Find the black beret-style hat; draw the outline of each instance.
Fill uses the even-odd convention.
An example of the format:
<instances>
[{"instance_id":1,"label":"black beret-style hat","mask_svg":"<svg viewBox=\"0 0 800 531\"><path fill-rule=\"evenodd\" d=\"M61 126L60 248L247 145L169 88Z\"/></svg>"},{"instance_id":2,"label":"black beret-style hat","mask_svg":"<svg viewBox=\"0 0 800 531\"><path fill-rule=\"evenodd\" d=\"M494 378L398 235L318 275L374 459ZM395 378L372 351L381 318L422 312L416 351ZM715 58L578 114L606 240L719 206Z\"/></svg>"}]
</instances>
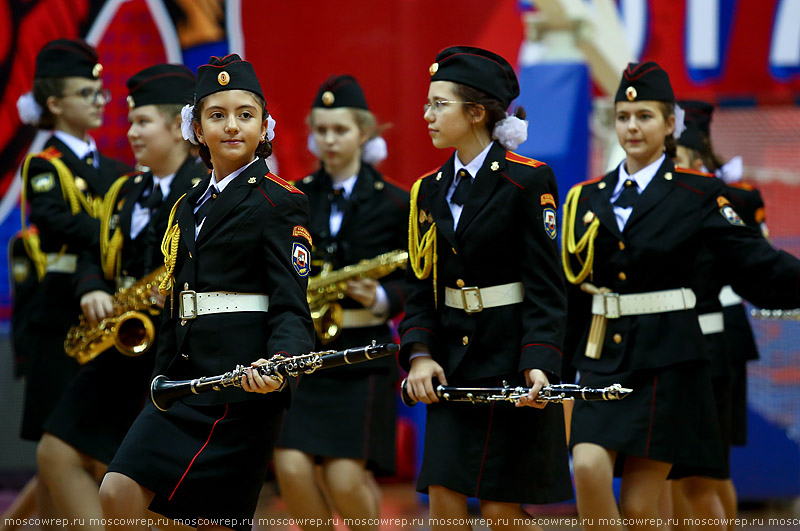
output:
<instances>
[{"instance_id":1,"label":"black beret-style hat","mask_svg":"<svg viewBox=\"0 0 800 531\"><path fill-rule=\"evenodd\" d=\"M252 64L244 60L237 54L231 54L221 58L212 55L208 64L198 67L197 78L194 100L195 104L203 98L215 93L228 90L243 90L251 92L264 99L261 87Z\"/></svg>"},{"instance_id":2,"label":"black beret-style hat","mask_svg":"<svg viewBox=\"0 0 800 531\"><path fill-rule=\"evenodd\" d=\"M158 64L147 68L133 75L126 83L129 93L127 100L129 109L146 105L157 104L191 104L195 85L195 77L191 70L183 65L173 64Z\"/></svg>"},{"instance_id":3,"label":"black beret-style hat","mask_svg":"<svg viewBox=\"0 0 800 531\"><path fill-rule=\"evenodd\" d=\"M706 136L710 136L710 125L714 109L714 105L705 101L695 100L683 100L678 102L679 106L685 111L685 123L692 122L696 124L700 131L704 133Z\"/></svg>"},{"instance_id":4,"label":"black beret-style hat","mask_svg":"<svg viewBox=\"0 0 800 531\"><path fill-rule=\"evenodd\" d=\"M515 72L509 63L502 57L490 51L475 47L465 46L454 46L442 50L436 57L436 61L430 66L429 71L432 81L449 81L469 86L482 91L498 100L506 107L520 94L519 85Z\"/></svg>"},{"instance_id":5,"label":"black beret-style hat","mask_svg":"<svg viewBox=\"0 0 800 531\"><path fill-rule=\"evenodd\" d=\"M355 78L349 75L332 75L321 85L312 105L312 108L355 108L369 110L363 91Z\"/></svg>"},{"instance_id":6,"label":"black beret-style hat","mask_svg":"<svg viewBox=\"0 0 800 531\"><path fill-rule=\"evenodd\" d=\"M699 152L703 150L703 137L697 123L687 120L685 122L685 129L676 141L678 146L683 146Z\"/></svg>"},{"instance_id":7,"label":"black beret-style hat","mask_svg":"<svg viewBox=\"0 0 800 531\"><path fill-rule=\"evenodd\" d=\"M37 55L34 78L45 78L80 77L94 80L99 78L103 69L98 59L98 54L92 46L81 40L58 39L49 42L42 47Z\"/></svg>"},{"instance_id":8,"label":"black beret-style hat","mask_svg":"<svg viewBox=\"0 0 800 531\"><path fill-rule=\"evenodd\" d=\"M630 63L623 73L621 81L614 102L627 101L638 101L649 100L671 102L675 101L674 95L667 72L654 62L647 62L643 63Z\"/></svg>"}]
</instances>

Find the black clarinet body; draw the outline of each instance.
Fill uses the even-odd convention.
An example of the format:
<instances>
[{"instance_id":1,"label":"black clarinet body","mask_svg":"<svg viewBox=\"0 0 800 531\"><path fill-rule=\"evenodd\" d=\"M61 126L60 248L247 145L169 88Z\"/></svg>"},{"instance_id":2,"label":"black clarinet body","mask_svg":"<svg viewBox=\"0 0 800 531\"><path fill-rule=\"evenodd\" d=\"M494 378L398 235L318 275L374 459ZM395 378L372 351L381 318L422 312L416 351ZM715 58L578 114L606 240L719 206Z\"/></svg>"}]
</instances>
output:
<instances>
[{"instance_id":1,"label":"black clarinet body","mask_svg":"<svg viewBox=\"0 0 800 531\"><path fill-rule=\"evenodd\" d=\"M472 388L438 385L434 387L436 395L442 400L452 402L468 402L476 404L487 404L495 402L509 402L515 404L530 392L530 388L520 386L511 388L505 381L503 387ZM603 388L595 388L585 387L575 384L552 384L544 387L539 391L536 402L545 403L578 400L621 400L633 391L616 383ZM414 406L417 402L407 392L407 381L403 380L401 387L401 399L406 406Z\"/></svg>"},{"instance_id":2,"label":"black clarinet body","mask_svg":"<svg viewBox=\"0 0 800 531\"><path fill-rule=\"evenodd\" d=\"M313 372L345 365L354 364L395 354L400 349L396 343L377 344L373 341L371 345L335 351L314 352L290 357L279 355L274 356L255 369L264 377L270 377L283 381L286 376L296 377L300 374L309 374ZM230 386L241 387L243 378L248 367L237 365L234 369L223 374L189 380L171 381L164 375L160 375L153 379L150 390L150 396L153 403L159 410L166 411L178 400L192 395L210 391L217 391Z\"/></svg>"}]
</instances>

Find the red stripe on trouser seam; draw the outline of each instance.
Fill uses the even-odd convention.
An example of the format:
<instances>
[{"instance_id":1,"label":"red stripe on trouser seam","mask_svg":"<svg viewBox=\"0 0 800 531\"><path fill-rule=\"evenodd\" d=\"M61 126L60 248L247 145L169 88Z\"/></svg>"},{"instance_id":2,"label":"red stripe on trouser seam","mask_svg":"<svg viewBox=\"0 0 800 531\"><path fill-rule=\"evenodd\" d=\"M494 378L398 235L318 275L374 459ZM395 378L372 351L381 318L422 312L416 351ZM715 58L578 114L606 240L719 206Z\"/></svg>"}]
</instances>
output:
<instances>
[{"instance_id":1,"label":"red stripe on trouser seam","mask_svg":"<svg viewBox=\"0 0 800 531\"><path fill-rule=\"evenodd\" d=\"M486 456L488 449L488 444L492 426L493 412L495 404L493 403L490 410L490 415L489 424L487 430L487 434L484 451L480 468L478 480L476 486L475 497L478 497L479 488Z\"/></svg>"},{"instance_id":2,"label":"red stripe on trouser seam","mask_svg":"<svg viewBox=\"0 0 800 531\"><path fill-rule=\"evenodd\" d=\"M202 452L206 447L210 441L211 437L216 426L219 422L225 418L228 412L228 404L225 404L225 411L223 416L216 420L212 426L208 437L205 443L201 448L195 455L191 461L170 495L167 501L171 501L175 493L197 458Z\"/></svg>"},{"instance_id":3,"label":"red stripe on trouser seam","mask_svg":"<svg viewBox=\"0 0 800 531\"><path fill-rule=\"evenodd\" d=\"M651 414L646 449L645 453L645 457L648 457L651 439L652 430L653 426L654 418L654 411L656 398L657 380L657 374L654 379L654 384L653 395L651 405Z\"/></svg>"}]
</instances>

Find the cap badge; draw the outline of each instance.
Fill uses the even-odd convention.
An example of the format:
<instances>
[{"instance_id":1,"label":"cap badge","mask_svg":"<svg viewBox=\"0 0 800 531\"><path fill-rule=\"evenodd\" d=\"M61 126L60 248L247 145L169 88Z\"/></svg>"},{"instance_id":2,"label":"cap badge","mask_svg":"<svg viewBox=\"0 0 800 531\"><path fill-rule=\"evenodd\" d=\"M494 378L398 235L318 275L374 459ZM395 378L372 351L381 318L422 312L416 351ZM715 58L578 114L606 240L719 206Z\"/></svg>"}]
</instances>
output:
<instances>
[{"instance_id":1,"label":"cap badge","mask_svg":"<svg viewBox=\"0 0 800 531\"><path fill-rule=\"evenodd\" d=\"M96 63L98 64L95 64L92 70L92 76L95 78L99 78L102 73L103 69L102 65L100 63Z\"/></svg>"},{"instance_id":2,"label":"cap badge","mask_svg":"<svg viewBox=\"0 0 800 531\"><path fill-rule=\"evenodd\" d=\"M335 98L334 94L330 91L325 91L322 95L322 101L324 105L329 106L333 104L335 100Z\"/></svg>"},{"instance_id":3,"label":"cap badge","mask_svg":"<svg viewBox=\"0 0 800 531\"><path fill-rule=\"evenodd\" d=\"M499 164L497 161L493 161L490 167L492 171L498 171L499 169Z\"/></svg>"},{"instance_id":4,"label":"cap badge","mask_svg":"<svg viewBox=\"0 0 800 531\"><path fill-rule=\"evenodd\" d=\"M635 101L637 97L637 91L634 86L629 86L626 90L625 92L626 96L629 101Z\"/></svg>"},{"instance_id":5,"label":"cap badge","mask_svg":"<svg viewBox=\"0 0 800 531\"><path fill-rule=\"evenodd\" d=\"M134 99L132 95L128 95L126 100L127 100L128 107L129 109L133 109L135 106L135 104Z\"/></svg>"},{"instance_id":6,"label":"cap badge","mask_svg":"<svg viewBox=\"0 0 800 531\"><path fill-rule=\"evenodd\" d=\"M228 71L221 71L218 75L217 79L219 84L223 86L229 84L230 80L230 75L226 72Z\"/></svg>"},{"instance_id":7,"label":"cap badge","mask_svg":"<svg viewBox=\"0 0 800 531\"><path fill-rule=\"evenodd\" d=\"M439 66L438 62L433 62L429 68L429 72L431 76L433 76L438 72Z\"/></svg>"}]
</instances>

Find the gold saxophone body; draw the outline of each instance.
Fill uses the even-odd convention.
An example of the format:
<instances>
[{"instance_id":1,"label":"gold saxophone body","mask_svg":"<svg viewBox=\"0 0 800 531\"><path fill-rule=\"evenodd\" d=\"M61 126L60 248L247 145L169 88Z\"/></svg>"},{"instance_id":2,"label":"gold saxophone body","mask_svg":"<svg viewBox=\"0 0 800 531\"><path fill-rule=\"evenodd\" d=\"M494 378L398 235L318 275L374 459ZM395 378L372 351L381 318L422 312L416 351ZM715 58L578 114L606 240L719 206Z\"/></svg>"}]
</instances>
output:
<instances>
[{"instance_id":1,"label":"gold saxophone body","mask_svg":"<svg viewBox=\"0 0 800 531\"><path fill-rule=\"evenodd\" d=\"M399 268L404 268L408 260L408 252L404 250L394 250L371 259L362 260L358 264L345 266L341 269L333 271L324 271L318 275L309 279L307 291L307 299L316 332L322 343L326 344L334 340L340 333L342 329L343 310L338 301L345 298L347 289L347 281L360 278L378 279L385 276Z\"/></svg>"},{"instance_id":2,"label":"gold saxophone body","mask_svg":"<svg viewBox=\"0 0 800 531\"><path fill-rule=\"evenodd\" d=\"M154 287L158 286L165 274L165 268L162 266L128 287L120 290L112 296L112 302L116 315L102 320L93 328L82 314L79 323L69 330L64 346L67 355L74 358L82 365L87 363L112 346L124 355L133 357L138 356L148 351L154 342L156 330L151 318L161 313L161 309L157 307L153 294Z\"/></svg>"}]
</instances>

